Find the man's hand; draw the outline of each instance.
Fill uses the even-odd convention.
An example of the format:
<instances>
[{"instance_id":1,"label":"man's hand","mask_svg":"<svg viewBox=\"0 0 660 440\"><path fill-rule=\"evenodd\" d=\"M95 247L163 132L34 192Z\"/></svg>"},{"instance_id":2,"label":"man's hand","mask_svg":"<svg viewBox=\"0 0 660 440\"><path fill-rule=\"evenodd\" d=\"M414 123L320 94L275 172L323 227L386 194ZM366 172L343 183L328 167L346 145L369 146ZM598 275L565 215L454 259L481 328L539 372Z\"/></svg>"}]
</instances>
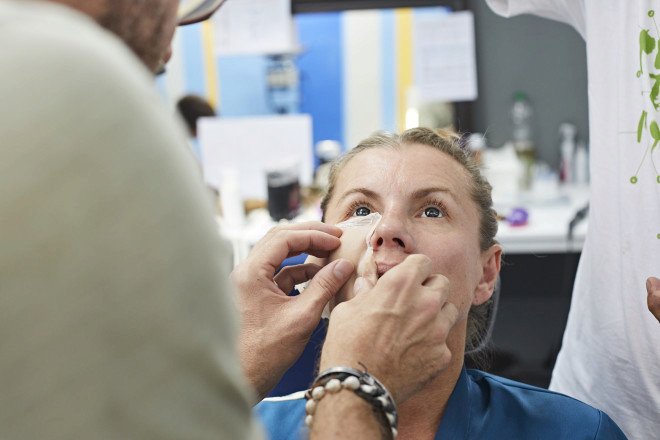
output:
<instances>
[{"instance_id":1,"label":"man's hand","mask_svg":"<svg viewBox=\"0 0 660 440\"><path fill-rule=\"evenodd\" d=\"M647 296L647 304L649 309L656 319L660 322L660 279L653 277L649 277L646 282Z\"/></svg>"},{"instance_id":2,"label":"man's hand","mask_svg":"<svg viewBox=\"0 0 660 440\"><path fill-rule=\"evenodd\" d=\"M354 298L338 305L332 313L321 359L321 370L335 366L345 366L362 369L361 363L387 387L399 404L430 381L449 365L452 355L446 344L447 336L459 317L457 308L447 301L449 290L449 282L444 276L431 274L431 259L422 255L410 255L402 263L388 271L373 286L362 277L355 284L363 284Z\"/></svg>"},{"instance_id":3,"label":"man's hand","mask_svg":"<svg viewBox=\"0 0 660 440\"><path fill-rule=\"evenodd\" d=\"M318 323L325 306L355 271L353 264L346 260L337 260L323 267L313 264L306 264L286 267L274 276L275 272L284 259L304 252L322 258L340 245L341 229L318 222L309 222L275 227L254 247L247 259L236 267L231 275L238 297L237 303L241 317L241 329L239 337L238 348L241 364L248 380L262 399L275 386L283 374L299 357ZM309 286L299 296L286 296L295 286L311 279Z\"/></svg>"}]
</instances>

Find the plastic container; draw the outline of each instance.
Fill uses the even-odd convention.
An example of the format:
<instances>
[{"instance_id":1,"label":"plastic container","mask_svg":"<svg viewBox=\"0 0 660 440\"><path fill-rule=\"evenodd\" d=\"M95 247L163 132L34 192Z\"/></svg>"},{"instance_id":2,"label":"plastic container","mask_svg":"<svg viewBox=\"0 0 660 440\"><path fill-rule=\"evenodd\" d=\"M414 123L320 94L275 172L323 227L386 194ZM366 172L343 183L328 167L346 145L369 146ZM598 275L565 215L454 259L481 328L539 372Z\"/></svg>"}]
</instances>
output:
<instances>
[{"instance_id":1,"label":"plastic container","mask_svg":"<svg viewBox=\"0 0 660 440\"><path fill-rule=\"evenodd\" d=\"M536 155L533 137L533 110L530 102L524 92L519 91L515 93L511 110L512 128L512 144L520 161L522 162L524 169L520 184L520 189L527 190L531 188L533 179L533 167Z\"/></svg>"},{"instance_id":2,"label":"plastic container","mask_svg":"<svg viewBox=\"0 0 660 440\"><path fill-rule=\"evenodd\" d=\"M532 123L533 113L532 106L524 92L519 91L514 94L514 98L511 110L511 116L513 125L512 138L515 150L525 150L534 148Z\"/></svg>"},{"instance_id":3,"label":"plastic container","mask_svg":"<svg viewBox=\"0 0 660 440\"><path fill-rule=\"evenodd\" d=\"M290 220L294 218L299 212L301 204L300 186L299 179L299 166L296 162L277 168L266 170L266 175L268 198L268 210L270 215L273 220L278 221L285 219Z\"/></svg>"}]
</instances>

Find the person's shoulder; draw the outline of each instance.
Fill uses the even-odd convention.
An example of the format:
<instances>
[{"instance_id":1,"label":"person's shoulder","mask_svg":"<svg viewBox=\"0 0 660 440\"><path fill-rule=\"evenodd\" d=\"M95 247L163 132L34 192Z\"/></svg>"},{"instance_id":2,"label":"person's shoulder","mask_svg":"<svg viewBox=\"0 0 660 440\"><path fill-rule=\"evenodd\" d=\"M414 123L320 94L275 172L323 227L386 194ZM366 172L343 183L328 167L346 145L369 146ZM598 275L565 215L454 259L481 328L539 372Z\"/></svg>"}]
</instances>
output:
<instances>
[{"instance_id":1,"label":"person's shoulder","mask_svg":"<svg viewBox=\"0 0 660 440\"><path fill-rule=\"evenodd\" d=\"M270 397L263 400L255 406L254 410L255 414L260 420L268 434L268 438L272 440L299 438L304 429L305 411L305 391L300 391L289 395L280 397Z\"/></svg>"},{"instance_id":2,"label":"person's shoulder","mask_svg":"<svg viewBox=\"0 0 660 440\"><path fill-rule=\"evenodd\" d=\"M103 167L107 168L116 163L127 173L125 160L109 161L131 157L136 161L157 162L174 149L183 149L184 135L164 106L153 85L153 76L122 40L104 29L89 17L72 8L49 2L40 2L8 0L0 3L0 40L15 43L0 46L0 81L12 84L12 88L3 89L3 104L0 108L0 116L20 126L30 125L40 127L44 135L16 141L23 143L42 144L46 134L50 135L49 149L61 153L71 153L77 150L100 153L97 162L104 158ZM162 145L173 145L169 149Z\"/></svg>"},{"instance_id":3,"label":"person's shoulder","mask_svg":"<svg viewBox=\"0 0 660 440\"><path fill-rule=\"evenodd\" d=\"M607 414L585 403L566 395L476 370L468 370L468 375L471 381L480 391L482 408L488 408L492 422L506 418L515 418L517 424L509 425L504 429L513 429L512 435L529 435L533 432L538 438L573 439L585 438L594 439L625 439L626 437Z\"/></svg>"},{"instance_id":4,"label":"person's shoulder","mask_svg":"<svg viewBox=\"0 0 660 440\"><path fill-rule=\"evenodd\" d=\"M53 89L62 83L75 84L82 89L88 86L100 87L105 83L122 84L126 88L136 81L148 87L149 81L149 73L121 40L100 26L88 16L70 7L50 2L15 1L10 0L0 5L0 35L4 41L12 41L11 45L3 45L0 51L4 59L12 59L16 71L20 71L24 80L35 84L40 80L46 80Z\"/></svg>"}]
</instances>

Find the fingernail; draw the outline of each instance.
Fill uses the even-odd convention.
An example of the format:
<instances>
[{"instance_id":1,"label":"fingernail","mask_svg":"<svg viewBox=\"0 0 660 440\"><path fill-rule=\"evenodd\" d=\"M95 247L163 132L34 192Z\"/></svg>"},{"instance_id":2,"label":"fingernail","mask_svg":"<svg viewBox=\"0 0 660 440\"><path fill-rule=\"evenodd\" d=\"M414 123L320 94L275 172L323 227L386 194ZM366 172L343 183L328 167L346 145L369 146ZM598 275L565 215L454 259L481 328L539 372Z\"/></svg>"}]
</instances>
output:
<instances>
[{"instance_id":1,"label":"fingernail","mask_svg":"<svg viewBox=\"0 0 660 440\"><path fill-rule=\"evenodd\" d=\"M333 269L333 273L334 273L336 277L344 279L348 277L353 271L353 264L346 260L339 260L335 265Z\"/></svg>"},{"instance_id":2,"label":"fingernail","mask_svg":"<svg viewBox=\"0 0 660 440\"><path fill-rule=\"evenodd\" d=\"M360 291L364 289L366 283L363 277L357 277L355 281L353 288L353 293L356 295L360 293Z\"/></svg>"},{"instance_id":3,"label":"fingernail","mask_svg":"<svg viewBox=\"0 0 660 440\"><path fill-rule=\"evenodd\" d=\"M660 279L658 279L654 277L649 277L646 282L646 288L648 292L652 292L660 289Z\"/></svg>"}]
</instances>

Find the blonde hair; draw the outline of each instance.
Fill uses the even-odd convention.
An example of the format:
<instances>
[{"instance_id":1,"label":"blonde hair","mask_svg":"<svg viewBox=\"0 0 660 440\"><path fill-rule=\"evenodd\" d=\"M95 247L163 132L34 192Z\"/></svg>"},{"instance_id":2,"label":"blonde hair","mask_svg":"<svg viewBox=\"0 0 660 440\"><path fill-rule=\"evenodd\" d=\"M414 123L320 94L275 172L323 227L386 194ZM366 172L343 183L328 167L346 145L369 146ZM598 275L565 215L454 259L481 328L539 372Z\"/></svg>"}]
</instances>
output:
<instances>
[{"instance_id":1,"label":"blonde hair","mask_svg":"<svg viewBox=\"0 0 660 440\"><path fill-rule=\"evenodd\" d=\"M495 237L498 228L496 214L493 208L491 195L492 187L482 175L477 165L461 146L460 137L454 132L446 130L434 130L419 127L407 130L400 134L386 133L377 133L365 139L354 148L343 155L332 164L330 172L328 189L321 203L321 207L324 217L329 203L332 198L337 181L341 172L348 162L363 151L378 148L400 148L407 145L419 144L433 148L451 157L464 168L468 176L468 192L478 209L480 217L479 232L479 240L480 250L484 251L497 243ZM478 306L473 306L470 310L468 318L466 342L466 352L474 351L481 347L487 338L495 307L495 299L491 297L488 301Z\"/></svg>"}]
</instances>

